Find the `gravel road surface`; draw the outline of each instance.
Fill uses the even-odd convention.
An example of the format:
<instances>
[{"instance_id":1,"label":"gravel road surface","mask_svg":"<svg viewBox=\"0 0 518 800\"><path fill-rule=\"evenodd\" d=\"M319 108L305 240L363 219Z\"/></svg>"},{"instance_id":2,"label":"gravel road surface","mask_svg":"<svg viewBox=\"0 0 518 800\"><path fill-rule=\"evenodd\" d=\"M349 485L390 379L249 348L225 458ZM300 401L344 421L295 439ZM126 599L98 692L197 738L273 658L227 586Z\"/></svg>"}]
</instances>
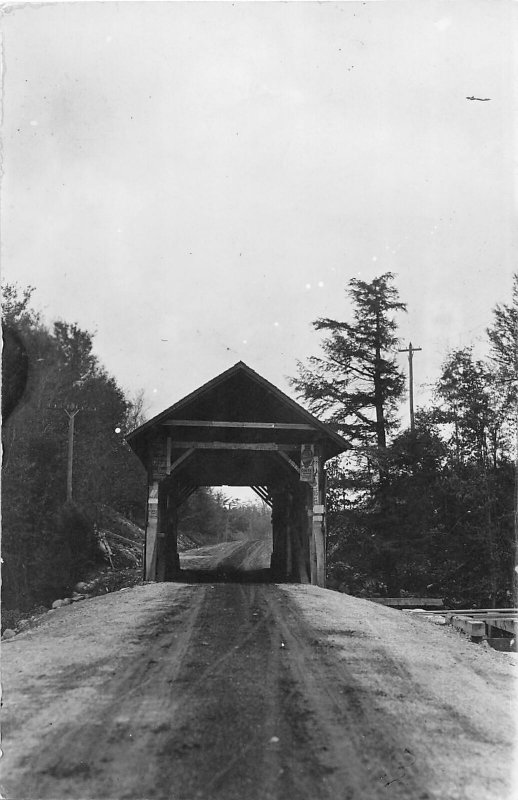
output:
<instances>
[{"instance_id":1,"label":"gravel road surface","mask_svg":"<svg viewBox=\"0 0 518 800\"><path fill-rule=\"evenodd\" d=\"M493 652L464 640L459 634L410 615L316 587L243 582L147 584L55 610L43 618L40 625L3 645L3 735L2 796L8 800L107 800L112 798L189 800L367 800L380 798L502 800L512 797L514 679L517 655ZM252 570L258 565L249 548L217 546L214 564L242 558ZM265 557L257 545L256 558Z\"/></svg>"}]
</instances>

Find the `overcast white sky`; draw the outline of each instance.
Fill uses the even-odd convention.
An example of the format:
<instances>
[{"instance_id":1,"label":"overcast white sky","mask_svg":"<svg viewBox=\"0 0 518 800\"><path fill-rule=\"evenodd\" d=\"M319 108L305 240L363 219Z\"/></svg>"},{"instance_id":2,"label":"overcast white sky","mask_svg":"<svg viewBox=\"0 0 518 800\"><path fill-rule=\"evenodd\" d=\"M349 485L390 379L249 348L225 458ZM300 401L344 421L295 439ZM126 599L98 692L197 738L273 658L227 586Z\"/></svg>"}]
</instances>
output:
<instances>
[{"instance_id":1,"label":"overcast white sky","mask_svg":"<svg viewBox=\"0 0 518 800\"><path fill-rule=\"evenodd\" d=\"M346 284L354 276L367 280L392 270L409 313L401 319L401 337L424 350L415 356L416 402L424 395L420 385L434 379L448 348L481 343L495 303L509 301L516 251L515 137L516 5L512 2L409 2L277 3L66 3L14 6L3 11L3 279L36 286L34 301L50 321L59 317L96 332L96 353L125 390L146 390L149 417L241 359L289 393L285 377L296 373L296 360L318 351L319 336L309 324L318 316L347 317ZM473 95L489 102L467 101Z\"/></svg>"}]
</instances>

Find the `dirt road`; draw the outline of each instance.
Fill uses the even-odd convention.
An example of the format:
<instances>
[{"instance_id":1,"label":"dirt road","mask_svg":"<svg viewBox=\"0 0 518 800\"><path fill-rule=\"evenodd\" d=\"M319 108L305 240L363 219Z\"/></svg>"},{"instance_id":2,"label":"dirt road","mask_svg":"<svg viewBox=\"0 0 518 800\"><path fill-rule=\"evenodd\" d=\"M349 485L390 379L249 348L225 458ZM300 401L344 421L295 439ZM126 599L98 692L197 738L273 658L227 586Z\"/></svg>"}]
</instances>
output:
<instances>
[{"instance_id":1,"label":"dirt road","mask_svg":"<svg viewBox=\"0 0 518 800\"><path fill-rule=\"evenodd\" d=\"M511 702L516 656L486 650L424 620L354 598L307 586L280 586L246 583L151 584L55 610L35 629L4 644L4 698L2 796L11 800L113 798L188 800L374 800L378 798L503 800L510 797L513 729Z\"/></svg>"},{"instance_id":2,"label":"dirt road","mask_svg":"<svg viewBox=\"0 0 518 800\"><path fill-rule=\"evenodd\" d=\"M214 579L230 580L235 578L236 582L259 580L258 581L268 580L272 546L269 540L247 541L227 542L186 551L180 554L180 566L187 576L199 581Z\"/></svg>"}]
</instances>

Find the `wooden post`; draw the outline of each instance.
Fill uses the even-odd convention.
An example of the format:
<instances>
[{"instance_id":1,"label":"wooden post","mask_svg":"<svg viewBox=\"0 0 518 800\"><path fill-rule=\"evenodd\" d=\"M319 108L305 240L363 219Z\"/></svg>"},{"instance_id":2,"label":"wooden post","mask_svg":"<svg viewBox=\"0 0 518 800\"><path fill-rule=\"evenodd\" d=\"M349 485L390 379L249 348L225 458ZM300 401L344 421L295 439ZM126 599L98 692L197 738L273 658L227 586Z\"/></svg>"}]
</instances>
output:
<instances>
[{"instance_id":1,"label":"wooden post","mask_svg":"<svg viewBox=\"0 0 518 800\"><path fill-rule=\"evenodd\" d=\"M292 540L293 545L295 550L293 560L293 565L296 570L296 578L303 584L307 584L311 582L311 556L310 551L311 529L311 517L309 513L311 500L311 488L305 483L301 483L297 494L296 515L297 525Z\"/></svg>"},{"instance_id":2,"label":"wooden post","mask_svg":"<svg viewBox=\"0 0 518 800\"><path fill-rule=\"evenodd\" d=\"M146 550L145 579L149 581L156 581L157 546L159 490L159 484L158 480L154 479L149 483L148 490L147 519L146 530Z\"/></svg>"},{"instance_id":3,"label":"wooden post","mask_svg":"<svg viewBox=\"0 0 518 800\"><path fill-rule=\"evenodd\" d=\"M292 539L294 531L293 520L294 499L292 491L289 491L286 496L287 507L286 524L285 564L285 575L286 579L290 579L293 575L294 571L293 566L293 554Z\"/></svg>"},{"instance_id":4,"label":"wooden post","mask_svg":"<svg viewBox=\"0 0 518 800\"><path fill-rule=\"evenodd\" d=\"M165 533L163 559L164 557L164 581L172 581L178 578L180 571L180 563L177 548L178 505L179 494L178 490L169 493L164 532Z\"/></svg>"},{"instance_id":5,"label":"wooden post","mask_svg":"<svg viewBox=\"0 0 518 800\"><path fill-rule=\"evenodd\" d=\"M321 455L318 450L314 458L314 475L311 544L314 562L312 558L312 584L325 588L326 582L325 535L325 522L324 518L325 504L325 497L324 474Z\"/></svg>"},{"instance_id":6,"label":"wooden post","mask_svg":"<svg viewBox=\"0 0 518 800\"><path fill-rule=\"evenodd\" d=\"M270 569L274 580L280 581L286 578L284 568L285 564L286 530L286 493L279 491L273 493L272 514L272 538L273 544Z\"/></svg>"},{"instance_id":7,"label":"wooden post","mask_svg":"<svg viewBox=\"0 0 518 800\"><path fill-rule=\"evenodd\" d=\"M167 519L168 493L162 482L158 490L158 512L156 538L156 566L155 570L156 580L162 582L166 579L166 533Z\"/></svg>"},{"instance_id":8,"label":"wooden post","mask_svg":"<svg viewBox=\"0 0 518 800\"><path fill-rule=\"evenodd\" d=\"M310 561L310 581L312 585L318 585L317 561L316 544L313 523L312 512L308 512L309 532L309 539Z\"/></svg>"}]
</instances>

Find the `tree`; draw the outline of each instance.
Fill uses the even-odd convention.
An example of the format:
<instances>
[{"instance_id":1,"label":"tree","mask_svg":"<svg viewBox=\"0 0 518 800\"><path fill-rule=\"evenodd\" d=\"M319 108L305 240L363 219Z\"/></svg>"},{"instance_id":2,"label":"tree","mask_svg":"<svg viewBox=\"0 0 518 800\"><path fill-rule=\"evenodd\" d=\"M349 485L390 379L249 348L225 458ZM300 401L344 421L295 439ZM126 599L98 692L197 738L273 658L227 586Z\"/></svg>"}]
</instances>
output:
<instances>
[{"instance_id":1,"label":"tree","mask_svg":"<svg viewBox=\"0 0 518 800\"><path fill-rule=\"evenodd\" d=\"M243 504L238 501L229 499L222 491L200 486L179 509L179 520L178 533L199 544L247 539L252 540L269 538L271 534L271 511L264 504L250 503Z\"/></svg>"},{"instance_id":2,"label":"tree","mask_svg":"<svg viewBox=\"0 0 518 800\"><path fill-rule=\"evenodd\" d=\"M404 430L384 447L370 450L370 458L376 458L383 478L366 493L358 492L354 479L335 463L329 474L328 539L329 572L332 584L357 594L386 593L394 597L404 590L423 596L440 594L448 605L509 605L512 601L514 570L513 484L515 480L515 414L518 380L515 343L518 318L518 279L515 279L513 305L497 305L494 324L488 331L492 350L490 360L475 359L471 346L450 352L443 363L431 409L417 411L415 430Z\"/></svg>"},{"instance_id":3,"label":"tree","mask_svg":"<svg viewBox=\"0 0 518 800\"><path fill-rule=\"evenodd\" d=\"M404 376L395 361L394 353L397 343L395 313L406 310L406 305L399 301L398 291L392 284L394 277L391 273L386 273L368 283L357 279L349 281L348 294L353 303L353 322L344 322L326 318L317 319L313 324L316 330L330 332L322 343L323 357L310 357L307 367L298 361L299 377L290 379L299 396L306 401L313 412L326 416L328 422L353 443L362 446L376 445L381 448L386 447L387 432L395 426L394 414L397 403L404 391Z\"/></svg>"},{"instance_id":4,"label":"tree","mask_svg":"<svg viewBox=\"0 0 518 800\"><path fill-rule=\"evenodd\" d=\"M473 462L483 465L490 460L494 467L506 449L506 439L504 427L505 414L495 390L494 374L483 361L474 359L471 346L451 352L442 366L442 373L435 387L436 401L439 404L434 416L438 422L448 425L451 431L450 446L457 464Z\"/></svg>"},{"instance_id":5,"label":"tree","mask_svg":"<svg viewBox=\"0 0 518 800\"><path fill-rule=\"evenodd\" d=\"M313 323L315 330L328 332L322 343L323 356L310 358L307 365L298 362L299 377L290 380L299 396L306 401L313 412L321 416L350 441L352 448L336 468L328 471L328 487L332 499L328 524L330 546L335 559L339 559L345 542L349 560L357 563L346 570L348 584L356 587L367 580L367 572L377 573L380 582L394 585L394 549L390 541L391 529L388 521L385 465L388 434L397 427L396 414L398 400L403 396L405 379L395 360L395 352L398 344L396 314L406 310L406 305L400 301L392 273L386 273L369 282L353 279L349 281L348 295L352 302L352 322L322 318ZM330 559L332 572L333 555Z\"/></svg>"},{"instance_id":6,"label":"tree","mask_svg":"<svg viewBox=\"0 0 518 800\"><path fill-rule=\"evenodd\" d=\"M428 497L435 490L433 511L436 523L431 537L426 539L426 548L435 548L431 562L435 588L451 598L463 599L468 602L481 601L485 605L493 605L498 602L508 603L512 577L513 515L511 442L506 425L506 411L491 364L473 357L472 348L466 347L449 354L443 365L441 375L435 387L435 406L429 416L437 425L448 452L435 481L430 480L427 489Z\"/></svg>"},{"instance_id":7,"label":"tree","mask_svg":"<svg viewBox=\"0 0 518 800\"><path fill-rule=\"evenodd\" d=\"M93 352L93 336L72 323L57 322L50 332L30 306L32 287L21 292L14 284L4 287L4 322L16 336L17 346L4 349L2 367L4 384L19 390L15 379L20 353L26 355L28 365L25 386L3 427L2 502L3 520L3 594L7 606L28 608L33 602L53 600L73 584L77 572L91 557L91 534L101 505L107 505L140 522L145 500L145 473L123 439L123 435L143 410L131 404L115 381L99 364ZM73 402L80 410L77 416L74 447L74 504L65 505L67 468L68 422L64 409Z\"/></svg>"},{"instance_id":8,"label":"tree","mask_svg":"<svg viewBox=\"0 0 518 800\"><path fill-rule=\"evenodd\" d=\"M512 304L498 304L493 311L494 317L493 325L488 328L487 332L491 347L491 359L496 368L495 379L503 393L508 406L515 406L518 401L518 272L513 277Z\"/></svg>"}]
</instances>

